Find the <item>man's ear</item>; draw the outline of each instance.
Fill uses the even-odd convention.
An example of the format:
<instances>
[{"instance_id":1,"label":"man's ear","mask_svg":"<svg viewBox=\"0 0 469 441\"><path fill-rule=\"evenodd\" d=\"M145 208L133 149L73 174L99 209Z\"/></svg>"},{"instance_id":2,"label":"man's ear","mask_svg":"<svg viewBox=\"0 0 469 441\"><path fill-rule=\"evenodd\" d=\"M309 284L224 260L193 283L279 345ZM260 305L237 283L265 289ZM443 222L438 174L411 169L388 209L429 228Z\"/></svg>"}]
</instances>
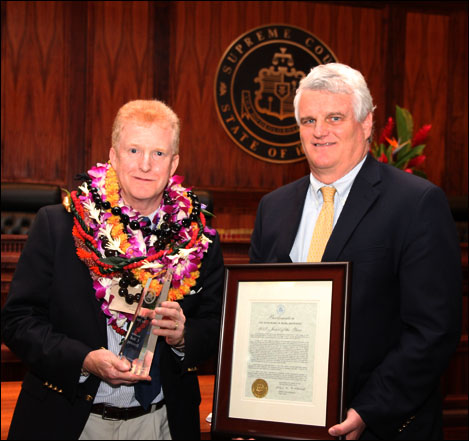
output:
<instances>
[{"instance_id":1,"label":"man's ear","mask_svg":"<svg viewBox=\"0 0 469 441\"><path fill-rule=\"evenodd\" d=\"M373 120L373 115L370 111L364 120L361 124L364 132L364 136L365 140L370 138L372 134Z\"/></svg>"},{"instance_id":2,"label":"man's ear","mask_svg":"<svg viewBox=\"0 0 469 441\"><path fill-rule=\"evenodd\" d=\"M111 147L109 153L109 158L112 166L114 169L116 164L117 158L117 153L113 147Z\"/></svg>"},{"instance_id":3,"label":"man's ear","mask_svg":"<svg viewBox=\"0 0 469 441\"><path fill-rule=\"evenodd\" d=\"M179 162L179 155L175 155L172 157L171 172L171 176L173 176L178 166Z\"/></svg>"}]
</instances>

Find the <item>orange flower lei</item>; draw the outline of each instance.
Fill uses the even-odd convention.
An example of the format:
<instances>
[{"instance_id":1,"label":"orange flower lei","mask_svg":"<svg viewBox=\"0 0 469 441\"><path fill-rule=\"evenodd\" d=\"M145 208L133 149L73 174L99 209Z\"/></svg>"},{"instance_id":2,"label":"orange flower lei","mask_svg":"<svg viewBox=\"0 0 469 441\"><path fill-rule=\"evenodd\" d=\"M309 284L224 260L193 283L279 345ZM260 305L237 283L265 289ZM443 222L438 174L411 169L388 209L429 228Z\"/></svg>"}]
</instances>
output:
<instances>
[{"instance_id":1,"label":"orange flower lei","mask_svg":"<svg viewBox=\"0 0 469 441\"><path fill-rule=\"evenodd\" d=\"M70 195L70 210L74 217L74 225L72 233L76 244L78 257L88 266L98 298L103 299L102 310L111 317L109 323L119 322L123 323L130 316L110 310L110 305L113 296L109 293L111 284L119 283L125 273L130 274L140 285L145 286L149 277L153 278L149 289L157 295L161 292L163 278L168 267L173 269L173 282L168 295L168 300L178 300L189 294L200 274L199 270L203 254L207 251L210 241L205 234L214 235L214 231L206 227L205 218L201 206L196 197L190 190L181 186L182 178L178 176L172 176L165 191L165 195L155 218L160 229L171 226L173 237L162 244L155 239L161 231L154 230L145 237L138 225L139 213L124 204L120 196L120 188L117 175L110 164L98 164L86 174L86 182Z\"/></svg>"}]
</instances>

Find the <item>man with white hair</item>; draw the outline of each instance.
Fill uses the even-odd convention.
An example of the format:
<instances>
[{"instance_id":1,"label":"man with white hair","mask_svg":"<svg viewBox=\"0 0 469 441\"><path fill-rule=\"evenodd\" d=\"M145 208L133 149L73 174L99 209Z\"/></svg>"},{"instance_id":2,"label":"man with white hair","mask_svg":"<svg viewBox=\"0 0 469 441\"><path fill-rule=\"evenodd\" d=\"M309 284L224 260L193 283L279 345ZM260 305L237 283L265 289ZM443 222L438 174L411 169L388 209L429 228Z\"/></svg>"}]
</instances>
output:
<instances>
[{"instance_id":1,"label":"man with white hair","mask_svg":"<svg viewBox=\"0 0 469 441\"><path fill-rule=\"evenodd\" d=\"M347 416L345 420L328 429L330 434L348 439L442 439L442 415L439 388L440 377L456 347L460 337L462 290L460 252L456 230L446 198L442 190L428 181L377 161L368 152L372 134L374 108L371 95L362 74L346 65L332 63L317 66L301 81L294 100L295 112L303 148L311 171L309 175L273 191L261 200L251 241L250 258L253 263L280 262L352 261L352 281L346 393ZM319 224L330 234L319 233Z\"/></svg>"}]
</instances>

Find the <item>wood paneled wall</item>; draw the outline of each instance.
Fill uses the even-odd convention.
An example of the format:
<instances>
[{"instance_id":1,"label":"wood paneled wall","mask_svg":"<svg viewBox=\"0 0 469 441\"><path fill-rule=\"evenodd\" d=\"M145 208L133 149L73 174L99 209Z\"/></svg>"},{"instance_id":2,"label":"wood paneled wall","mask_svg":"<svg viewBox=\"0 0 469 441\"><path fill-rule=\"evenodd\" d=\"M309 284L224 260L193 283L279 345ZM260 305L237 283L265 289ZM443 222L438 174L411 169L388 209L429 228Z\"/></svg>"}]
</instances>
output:
<instances>
[{"instance_id":1,"label":"wood paneled wall","mask_svg":"<svg viewBox=\"0 0 469 441\"><path fill-rule=\"evenodd\" d=\"M239 36L255 27L275 23L282 23L307 29L330 47L340 61L360 70L366 77L376 105L375 126L379 132L388 116L393 116L396 104L408 108L413 115L416 128L431 122L432 128L427 144L425 170L430 180L443 188L448 196L468 196L468 108L467 104L468 48L467 2L266 1L1 1L1 174L2 182L29 182L54 184L71 189L76 186L75 175L108 158L112 122L119 107L130 100L140 98L159 98L171 105L182 120L180 165L177 173L185 176L187 184L213 191L215 217L212 224L220 230L248 230L253 227L258 201L262 195L307 173L306 161L282 165L265 162L248 155L233 143L218 120L214 100L214 77L219 62L227 47ZM464 427L464 440L467 436L467 320L463 339L444 384L447 410L445 428ZM227 260L246 258L248 242L224 240L224 253ZM466 244L464 269L467 273L467 248Z\"/></svg>"},{"instance_id":2,"label":"wood paneled wall","mask_svg":"<svg viewBox=\"0 0 469 441\"><path fill-rule=\"evenodd\" d=\"M2 181L51 183L73 188L75 174L87 169L95 162L107 161L112 121L118 108L130 99L159 97L171 105L182 119L180 174L186 176L186 184L214 190L217 217L213 224L220 228L252 227L257 203L262 194L304 175L308 170L306 162L279 165L265 162L250 156L234 144L224 131L216 115L213 93L215 71L224 52L234 39L251 28L272 23L284 23L307 29L327 44L341 61L362 71L367 79L377 107L375 119L378 131L398 104L409 109L415 117L415 127L431 122L432 128L426 151L425 169L430 180L443 187L448 195L467 195L467 2L391 2L239 1L117 2L34 2L2 2L2 46L1 126L2 132L1 163ZM245 206L240 209L240 198Z\"/></svg>"}]
</instances>

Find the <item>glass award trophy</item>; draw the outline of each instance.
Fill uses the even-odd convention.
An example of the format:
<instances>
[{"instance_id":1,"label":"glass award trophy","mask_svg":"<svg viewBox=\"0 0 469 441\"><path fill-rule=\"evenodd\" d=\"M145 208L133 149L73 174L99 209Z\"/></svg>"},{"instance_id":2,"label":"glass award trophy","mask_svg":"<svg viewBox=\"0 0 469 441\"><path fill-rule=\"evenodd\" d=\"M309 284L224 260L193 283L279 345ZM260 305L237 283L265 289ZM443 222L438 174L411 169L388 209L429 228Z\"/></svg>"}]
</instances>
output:
<instances>
[{"instance_id":1,"label":"glass award trophy","mask_svg":"<svg viewBox=\"0 0 469 441\"><path fill-rule=\"evenodd\" d=\"M145 376L149 375L149 373L157 342L158 336L151 332L159 327L151 324L153 317L153 310L163 302L167 300L172 278L172 272L168 271L164 280L160 295L157 297L153 291L149 290L150 284L152 279L149 278L142 292L138 305L123 342L119 355L120 358L126 358L131 364L131 372L137 375ZM153 319L160 320L163 316L156 314Z\"/></svg>"}]
</instances>

